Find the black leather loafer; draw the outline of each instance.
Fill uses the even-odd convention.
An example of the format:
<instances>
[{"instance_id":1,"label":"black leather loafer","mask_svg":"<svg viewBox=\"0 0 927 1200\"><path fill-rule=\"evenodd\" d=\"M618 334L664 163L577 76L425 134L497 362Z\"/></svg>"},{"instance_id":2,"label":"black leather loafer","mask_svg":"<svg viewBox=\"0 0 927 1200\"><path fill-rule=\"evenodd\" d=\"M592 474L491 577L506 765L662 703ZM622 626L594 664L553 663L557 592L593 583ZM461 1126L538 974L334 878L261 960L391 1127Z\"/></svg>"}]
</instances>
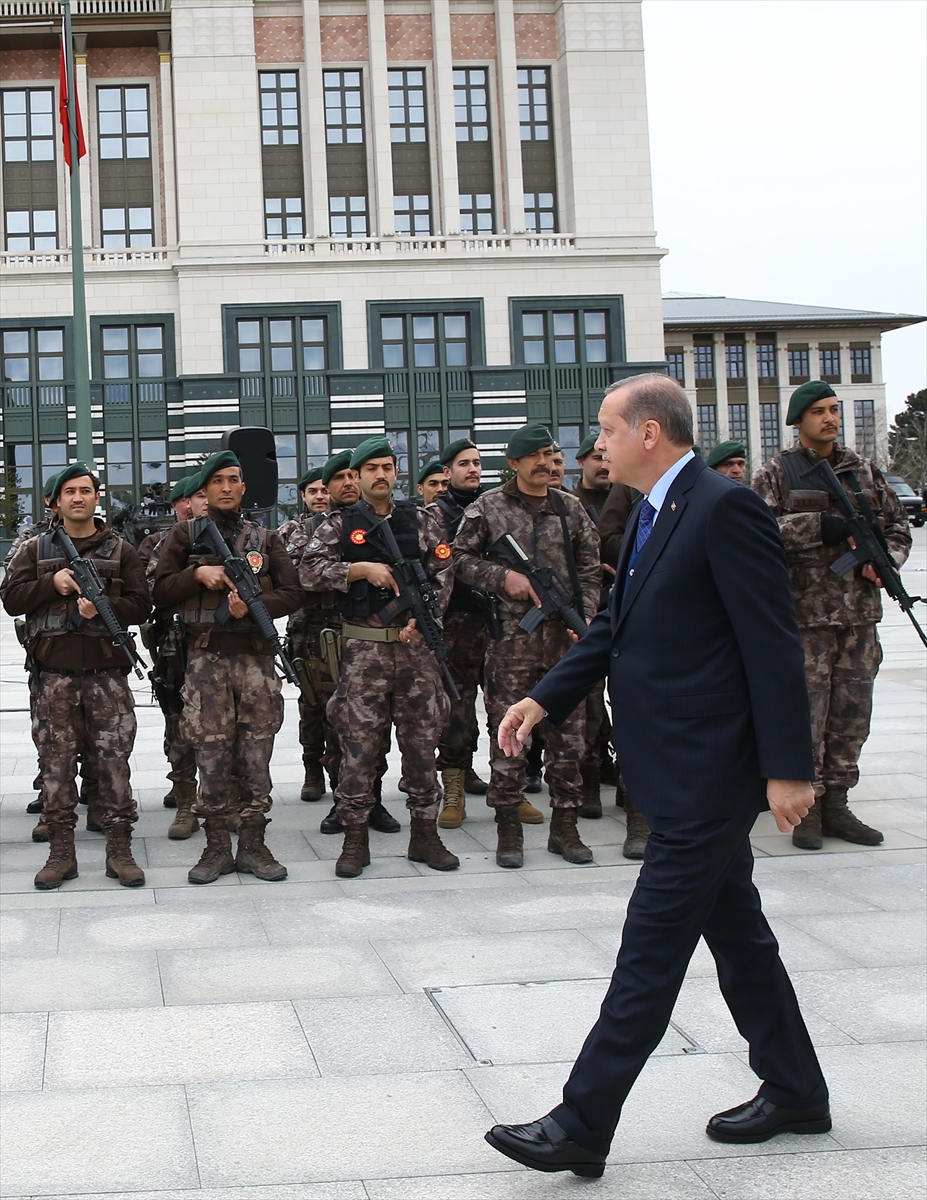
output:
<instances>
[{"instance_id":1,"label":"black leather loafer","mask_svg":"<svg viewBox=\"0 0 927 1200\"><path fill-rule=\"evenodd\" d=\"M833 1127L828 1103L808 1108L794 1109L777 1106L758 1094L754 1099L732 1109L715 1115L710 1120L706 1129L708 1136L714 1140L729 1143L756 1143L766 1141L780 1133L817 1134L828 1132Z\"/></svg>"},{"instance_id":2,"label":"black leather loafer","mask_svg":"<svg viewBox=\"0 0 927 1200\"><path fill-rule=\"evenodd\" d=\"M485 1140L498 1151L522 1165L544 1172L570 1171L580 1177L599 1178L604 1174L606 1156L589 1151L572 1140L550 1115L534 1122L517 1125L497 1125L485 1134Z\"/></svg>"}]
</instances>

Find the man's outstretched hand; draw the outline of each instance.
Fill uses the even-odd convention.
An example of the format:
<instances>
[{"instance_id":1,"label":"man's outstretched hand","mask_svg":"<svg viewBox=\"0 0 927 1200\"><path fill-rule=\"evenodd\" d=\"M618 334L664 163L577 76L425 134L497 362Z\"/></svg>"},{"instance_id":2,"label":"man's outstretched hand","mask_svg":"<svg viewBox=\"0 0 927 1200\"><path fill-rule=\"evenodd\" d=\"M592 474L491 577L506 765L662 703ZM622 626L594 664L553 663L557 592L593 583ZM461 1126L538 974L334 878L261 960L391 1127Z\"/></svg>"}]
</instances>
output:
<instances>
[{"instance_id":1,"label":"man's outstretched hand","mask_svg":"<svg viewBox=\"0 0 927 1200\"><path fill-rule=\"evenodd\" d=\"M525 698L509 708L500 724L498 732L498 745L509 758L521 753L532 728L544 718L545 710L531 698Z\"/></svg>"}]
</instances>

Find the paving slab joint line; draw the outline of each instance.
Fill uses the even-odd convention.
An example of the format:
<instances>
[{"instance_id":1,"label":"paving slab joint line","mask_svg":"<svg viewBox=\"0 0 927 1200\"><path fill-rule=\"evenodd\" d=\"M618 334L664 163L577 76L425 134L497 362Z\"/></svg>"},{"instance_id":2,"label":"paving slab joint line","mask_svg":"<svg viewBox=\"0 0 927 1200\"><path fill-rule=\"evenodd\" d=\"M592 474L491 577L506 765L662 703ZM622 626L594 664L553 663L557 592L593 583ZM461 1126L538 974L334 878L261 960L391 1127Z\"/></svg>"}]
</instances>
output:
<instances>
[{"instance_id":1,"label":"paving slab joint line","mask_svg":"<svg viewBox=\"0 0 927 1200\"><path fill-rule=\"evenodd\" d=\"M440 1001L435 998L444 989L439 988L424 987L424 993L454 1037L471 1059L475 1065L488 1066L494 1066L493 1060L485 1059L478 1059L467 1042L443 1008Z\"/></svg>"},{"instance_id":2,"label":"paving slab joint line","mask_svg":"<svg viewBox=\"0 0 927 1200\"><path fill-rule=\"evenodd\" d=\"M186 1084L182 1085L185 1107L190 1135L191 1148L194 1156L194 1161L197 1177L197 1185L201 1190L203 1186L201 1174L199 1166L198 1155L187 1088Z\"/></svg>"}]
</instances>

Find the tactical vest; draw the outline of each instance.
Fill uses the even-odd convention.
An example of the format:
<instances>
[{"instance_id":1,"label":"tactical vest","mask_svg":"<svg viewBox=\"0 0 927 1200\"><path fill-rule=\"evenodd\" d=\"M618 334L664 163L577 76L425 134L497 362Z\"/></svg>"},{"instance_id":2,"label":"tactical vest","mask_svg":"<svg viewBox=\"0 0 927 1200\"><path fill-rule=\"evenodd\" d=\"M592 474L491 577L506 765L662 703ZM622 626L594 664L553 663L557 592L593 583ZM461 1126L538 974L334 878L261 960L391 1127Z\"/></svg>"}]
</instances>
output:
<instances>
[{"instance_id":1,"label":"tactical vest","mask_svg":"<svg viewBox=\"0 0 927 1200\"><path fill-rule=\"evenodd\" d=\"M179 611L187 632L204 634L207 638L214 631L258 635L256 626L250 616L230 619L226 624L219 624L215 613L226 598L226 591L200 587L196 593L186 599ZM260 579L263 591L272 590L271 586L269 561L266 549L268 530L254 522L240 520L235 532L233 547L236 555L246 559L249 554L259 555L262 562L254 574ZM194 544L186 565L192 567L222 565L222 558ZM192 518L186 524L192 525Z\"/></svg>"},{"instance_id":2,"label":"tactical vest","mask_svg":"<svg viewBox=\"0 0 927 1200\"><path fill-rule=\"evenodd\" d=\"M377 519L358 504L342 508L342 561L349 563L358 562L375 562L390 565L392 561L381 538L371 528ZM352 583L345 594L339 593L339 606L345 619L368 618L379 612L396 597L392 589L376 588L363 579ZM418 526L419 507L408 501L395 501L390 517L390 526L403 557L412 560L421 559Z\"/></svg>"},{"instance_id":3,"label":"tactical vest","mask_svg":"<svg viewBox=\"0 0 927 1200\"><path fill-rule=\"evenodd\" d=\"M488 602L485 594L456 578L446 613L469 612L483 616L487 613ZM455 502L454 498L443 495L438 497L435 502L442 513L448 540L452 542L462 522L465 509ZM474 495L474 500L483 493L481 488Z\"/></svg>"},{"instance_id":4,"label":"tactical vest","mask_svg":"<svg viewBox=\"0 0 927 1200\"><path fill-rule=\"evenodd\" d=\"M802 475L812 464L800 450L782 451L778 459L782 465L788 490L783 498L783 514L818 513L841 516L832 498L826 490L815 488ZM828 566L839 559L846 550L844 543L831 546L823 544L806 550L786 548L787 559L790 565L806 564L811 558ZM863 486L863 490L874 512L880 512L880 501L871 486ZM852 492L846 491L855 508L860 508ZM871 477L866 481L871 485Z\"/></svg>"},{"instance_id":5,"label":"tactical vest","mask_svg":"<svg viewBox=\"0 0 927 1200\"><path fill-rule=\"evenodd\" d=\"M100 638L109 642L112 638L100 616L82 620L79 630L74 630L68 622L68 605L74 595L64 596L55 593L55 599L28 614L26 621L26 644L33 647L41 638L62 636L69 633ZM102 580L107 598L118 597L122 590L121 569L123 539L111 532L103 541L94 546L90 552L81 556L93 559ZM53 531L40 535L37 557L37 576L40 581L66 568L68 564L63 552L55 540Z\"/></svg>"}]
</instances>

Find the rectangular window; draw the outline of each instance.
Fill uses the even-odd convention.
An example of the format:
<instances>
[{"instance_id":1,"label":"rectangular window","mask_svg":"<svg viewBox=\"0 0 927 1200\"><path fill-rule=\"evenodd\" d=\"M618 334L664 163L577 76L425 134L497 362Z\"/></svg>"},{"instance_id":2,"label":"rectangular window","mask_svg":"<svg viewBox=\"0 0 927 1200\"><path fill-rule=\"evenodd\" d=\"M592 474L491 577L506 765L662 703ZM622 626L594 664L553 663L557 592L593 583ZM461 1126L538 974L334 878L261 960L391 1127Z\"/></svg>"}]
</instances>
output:
<instances>
[{"instance_id":1,"label":"rectangular window","mask_svg":"<svg viewBox=\"0 0 927 1200\"><path fill-rule=\"evenodd\" d=\"M851 344L850 351L851 373L851 382L858 383L868 383L872 381L871 347L867 345L857 345Z\"/></svg>"},{"instance_id":2,"label":"rectangular window","mask_svg":"<svg viewBox=\"0 0 927 1200\"><path fill-rule=\"evenodd\" d=\"M394 213L396 234L400 236L429 236L431 232L430 196L426 194L418 195L394 195Z\"/></svg>"},{"instance_id":3,"label":"rectangular window","mask_svg":"<svg viewBox=\"0 0 927 1200\"><path fill-rule=\"evenodd\" d=\"M788 345L789 385L799 385L810 380L810 360L809 349L807 345Z\"/></svg>"},{"instance_id":4,"label":"rectangular window","mask_svg":"<svg viewBox=\"0 0 927 1200\"><path fill-rule=\"evenodd\" d=\"M7 443L2 450L3 466L0 478L0 526L6 536L12 537L34 521L35 504L33 492L36 481L34 466L33 447L31 443Z\"/></svg>"},{"instance_id":5,"label":"rectangular window","mask_svg":"<svg viewBox=\"0 0 927 1200\"><path fill-rule=\"evenodd\" d=\"M265 236L268 240L302 238L304 234L303 202L301 196L295 197L283 197L265 198Z\"/></svg>"},{"instance_id":6,"label":"rectangular window","mask_svg":"<svg viewBox=\"0 0 927 1200\"><path fill-rule=\"evenodd\" d=\"M65 404L65 332L63 328L38 328L4 329L0 343L0 353L5 408L27 407L37 402L40 407L52 406L59 407Z\"/></svg>"},{"instance_id":7,"label":"rectangular window","mask_svg":"<svg viewBox=\"0 0 927 1200\"><path fill-rule=\"evenodd\" d=\"M781 435L778 403L761 403L760 408L760 429L762 462L766 462L780 452L781 446Z\"/></svg>"},{"instance_id":8,"label":"rectangular window","mask_svg":"<svg viewBox=\"0 0 927 1200\"><path fill-rule=\"evenodd\" d=\"M296 146L300 144L298 77L296 72L263 72L259 73L262 135L262 145L267 146Z\"/></svg>"},{"instance_id":9,"label":"rectangular window","mask_svg":"<svg viewBox=\"0 0 927 1200\"><path fill-rule=\"evenodd\" d=\"M558 364L583 363L590 364L609 362L608 333L608 315L604 310L584 310L531 312L520 313L522 362L540 364L551 362Z\"/></svg>"},{"instance_id":10,"label":"rectangular window","mask_svg":"<svg viewBox=\"0 0 927 1200\"><path fill-rule=\"evenodd\" d=\"M490 234L495 231L493 196L494 188L492 149L490 131L489 88L488 68L467 68L453 70L458 177L470 189L459 197L461 232L469 235Z\"/></svg>"},{"instance_id":11,"label":"rectangular window","mask_svg":"<svg viewBox=\"0 0 927 1200\"><path fill-rule=\"evenodd\" d=\"M149 120L149 90L147 86L102 87L97 88L98 114L99 154L101 160L124 159L151 159L151 146Z\"/></svg>"},{"instance_id":12,"label":"rectangular window","mask_svg":"<svg viewBox=\"0 0 927 1200\"><path fill-rule=\"evenodd\" d=\"M725 360L726 376L729 381L746 381L746 361L745 344L741 342L728 342L725 346Z\"/></svg>"},{"instance_id":13,"label":"rectangular window","mask_svg":"<svg viewBox=\"0 0 927 1200\"><path fill-rule=\"evenodd\" d=\"M249 375L306 373L324 371L328 366L328 318L322 314L291 317L251 317L239 319L235 322L237 369L240 373Z\"/></svg>"},{"instance_id":14,"label":"rectangular window","mask_svg":"<svg viewBox=\"0 0 927 1200\"><path fill-rule=\"evenodd\" d=\"M694 348L695 374L696 381L703 381L714 380L715 376L714 359L714 343L708 343L695 343Z\"/></svg>"},{"instance_id":15,"label":"rectangular window","mask_svg":"<svg viewBox=\"0 0 927 1200\"><path fill-rule=\"evenodd\" d=\"M275 434L275 447L278 477L278 493L276 511L274 519L278 526L287 520L297 515L298 507L297 482L299 474L297 451L297 436L293 434Z\"/></svg>"},{"instance_id":16,"label":"rectangular window","mask_svg":"<svg viewBox=\"0 0 927 1200\"><path fill-rule=\"evenodd\" d=\"M399 314L381 315L379 321L379 338L382 366L387 369L401 369L409 365L419 368L433 368L437 367L460 368L466 367L471 363L469 313L438 313L425 314Z\"/></svg>"},{"instance_id":17,"label":"rectangular window","mask_svg":"<svg viewBox=\"0 0 927 1200\"><path fill-rule=\"evenodd\" d=\"M102 206L102 244L104 248L134 248L152 247L154 243L153 208L149 205Z\"/></svg>"},{"instance_id":18,"label":"rectangular window","mask_svg":"<svg viewBox=\"0 0 927 1200\"><path fill-rule=\"evenodd\" d=\"M425 90L425 72L421 69L409 70L388 70L388 94L391 134L391 142L396 143L423 143L427 141Z\"/></svg>"},{"instance_id":19,"label":"rectangular window","mask_svg":"<svg viewBox=\"0 0 927 1200\"><path fill-rule=\"evenodd\" d=\"M330 145L360 145L364 143L362 76L361 71L334 71L326 70L323 75L326 133L326 142Z\"/></svg>"},{"instance_id":20,"label":"rectangular window","mask_svg":"<svg viewBox=\"0 0 927 1200\"><path fill-rule=\"evenodd\" d=\"M2 135L4 233L4 248L10 251L54 250L58 248L57 211L58 204L55 156L55 127L52 88L35 89L11 89L0 91L0 131Z\"/></svg>"},{"instance_id":21,"label":"rectangular window","mask_svg":"<svg viewBox=\"0 0 927 1200\"><path fill-rule=\"evenodd\" d=\"M873 400L856 400L854 406L856 451L862 458L874 458L876 451L875 403Z\"/></svg>"},{"instance_id":22,"label":"rectangular window","mask_svg":"<svg viewBox=\"0 0 927 1200\"><path fill-rule=\"evenodd\" d=\"M359 70L341 71L325 70L323 76L326 129L326 152L329 198L329 229L331 237L346 238L367 238L370 233L367 168L364 128L362 74Z\"/></svg>"},{"instance_id":23,"label":"rectangular window","mask_svg":"<svg viewBox=\"0 0 927 1200\"><path fill-rule=\"evenodd\" d=\"M778 376L776 340L762 340L758 339L756 344L757 366L757 372L760 380L775 380Z\"/></svg>"},{"instance_id":24,"label":"rectangular window","mask_svg":"<svg viewBox=\"0 0 927 1200\"><path fill-rule=\"evenodd\" d=\"M729 435L732 440L741 441L745 446L749 446L748 408L747 404L730 404L728 408L729 422Z\"/></svg>"},{"instance_id":25,"label":"rectangular window","mask_svg":"<svg viewBox=\"0 0 927 1200\"><path fill-rule=\"evenodd\" d=\"M306 433L306 470L323 466L331 455L329 433Z\"/></svg>"},{"instance_id":26,"label":"rectangular window","mask_svg":"<svg viewBox=\"0 0 927 1200\"><path fill-rule=\"evenodd\" d=\"M527 232L554 233L559 227L557 218L556 175L551 98L551 75L549 67L533 67L518 69L519 114Z\"/></svg>"},{"instance_id":27,"label":"rectangular window","mask_svg":"<svg viewBox=\"0 0 927 1200\"><path fill-rule=\"evenodd\" d=\"M667 372L670 378L674 379L684 387L685 385L684 352L682 349L671 348L667 348L665 354L667 365Z\"/></svg>"},{"instance_id":28,"label":"rectangular window","mask_svg":"<svg viewBox=\"0 0 927 1200\"><path fill-rule=\"evenodd\" d=\"M717 406L712 404L698 404L697 408L698 430L698 440L703 454L712 449L718 442L718 431Z\"/></svg>"},{"instance_id":29,"label":"rectangular window","mask_svg":"<svg viewBox=\"0 0 927 1200\"><path fill-rule=\"evenodd\" d=\"M103 326L99 330L104 402L108 404L131 404L134 397L141 403L163 402L165 394L164 384L165 370L165 326L158 324Z\"/></svg>"},{"instance_id":30,"label":"rectangular window","mask_svg":"<svg viewBox=\"0 0 927 1200\"><path fill-rule=\"evenodd\" d=\"M841 383L840 354L839 344L833 344L829 345L821 344L819 348L819 358L820 376L823 381L830 383Z\"/></svg>"}]
</instances>

